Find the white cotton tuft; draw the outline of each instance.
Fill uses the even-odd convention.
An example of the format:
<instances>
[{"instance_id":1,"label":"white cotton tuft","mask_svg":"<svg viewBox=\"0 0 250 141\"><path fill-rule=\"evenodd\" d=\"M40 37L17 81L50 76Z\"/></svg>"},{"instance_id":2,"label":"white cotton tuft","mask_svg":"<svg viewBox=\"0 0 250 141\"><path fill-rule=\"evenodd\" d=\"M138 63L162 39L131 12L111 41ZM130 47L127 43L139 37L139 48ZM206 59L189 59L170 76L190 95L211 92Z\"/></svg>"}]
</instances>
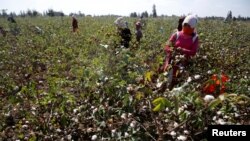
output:
<instances>
[{"instance_id":1,"label":"white cotton tuft","mask_svg":"<svg viewBox=\"0 0 250 141\"><path fill-rule=\"evenodd\" d=\"M199 80L201 76L199 75L195 75L194 77L197 81L198 78Z\"/></svg>"},{"instance_id":2,"label":"white cotton tuft","mask_svg":"<svg viewBox=\"0 0 250 141\"><path fill-rule=\"evenodd\" d=\"M177 140L182 141L186 141L187 139L187 137L183 135L181 135L177 137Z\"/></svg>"},{"instance_id":3,"label":"white cotton tuft","mask_svg":"<svg viewBox=\"0 0 250 141\"><path fill-rule=\"evenodd\" d=\"M175 131L171 131L170 135L172 136L176 136L176 132Z\"/></svg>"},{"instance_id":4,"label":"white cotton tuft","mask_svg":"<svg viewBox=\"0 0 250 141\"><path fill-rule=\"evenodd\" d=\"M205 102L209 102L215 99L214 96L210 95L206 95L204 98Z\"/></svg>"},{"instance_id":5,"label":"white cotton tuft","mask_svg":"<svg viewBox=\"0 0 250 141\"><path fill-rule=\"evenodd\" d=\"M92 141L95 141L97 139L97 135L93 135L91 138Z\"/></svg>"},{"instance_id":6,"label":"white cotton tuft","mask_svg":"<svg viewBox=\"0 0 250 141\"><path fill-rule=\"evenodd\" d=\"M225 125L227 123L222 119L217 119L219 120L215 122L217 122L217 124L221 125Z\"/></svg>"}]
</instances>

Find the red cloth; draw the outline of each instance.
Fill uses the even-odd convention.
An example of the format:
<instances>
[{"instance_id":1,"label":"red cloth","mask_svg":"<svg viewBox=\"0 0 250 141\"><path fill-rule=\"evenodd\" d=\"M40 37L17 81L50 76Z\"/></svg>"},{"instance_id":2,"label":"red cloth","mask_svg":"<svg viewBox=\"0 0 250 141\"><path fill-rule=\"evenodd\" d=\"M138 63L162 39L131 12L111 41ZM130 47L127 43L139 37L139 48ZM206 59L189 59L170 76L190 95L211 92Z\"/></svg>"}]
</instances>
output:
<instances>
[{"instance_id":1,"label":"red cloth","mask_svg":"<svg viewBox=\"0 0 250 141\"><path fill-rule=\"evenodd\" d=\"M136 30L141 30L142 27L140 22L138 22L140 21L136 22Z\"/></svg>"},{"instance_id":2,"label":"red cloth","mask_svg":"<svg viewBox=\"0 0 250 141\"><path fill-rule=\"evenodd\" d=\"M216 93L216 89L219 88L219 94L221 94L225 92L226 88L225 83L229 81L229 77L227 75L223 74L222 73L219 79L218 75L214 74L210 79L210 80L205 86L203 89L203 92L209 94L214 94Z\"/></svg>"}]
</instances>

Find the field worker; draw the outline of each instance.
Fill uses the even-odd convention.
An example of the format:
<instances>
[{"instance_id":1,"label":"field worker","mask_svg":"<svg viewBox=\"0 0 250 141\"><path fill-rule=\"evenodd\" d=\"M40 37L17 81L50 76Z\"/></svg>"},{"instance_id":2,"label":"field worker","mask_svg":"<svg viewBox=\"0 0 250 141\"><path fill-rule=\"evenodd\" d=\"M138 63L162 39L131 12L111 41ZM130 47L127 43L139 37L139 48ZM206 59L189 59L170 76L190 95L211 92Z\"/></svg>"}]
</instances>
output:
<instances>
[{"instance_id":1,"label":"field worker","mask_svg":"<svg viewBox=\"0 0 250 141\"><path fill-rule=\"evenodd\" d=\"M33 32L37 34L41 34L44 33L42 29L38 26L32 26L33 30Z\"/></svg>"},{"instance_id":2,"label":"field worker","mask_svg":"<svg viewBox=\"0 0 250 141\"><path fill-rule=\"evenodd\" d=\"M185 18L185 16L181 17L180 17L178 21L178 25L177 29L178 31L182 31L182 25Z\"/></svg>"},{"instance_id":3,"label":"field worker","mask_svg":"<svg viewBox=\"0 0 250 141\"><path fill-rule=\"evenodd\" d=\"M127 48L129 47L129 43L131 40L131 32L129 28L128 27L128 23L122 18L124 17L119 17L114 21L116 22L114 22L117 27L118 34L121 38L121 42L120 40L121 45Z\"/></svg>"},{"instance_id":4,"label":"field worker","mask_svg":"<svg viewBox=\"0 0 250 141\"><path fill-rule=\"evenodd\" d=\"M72 26L73 32L77 32L78 30L78 22L75 15L72 15Z\"/></svg>"},{"instance_id":5,"label":"field worker","mask_svg":"<svg viewBox=\"0 0 250 141\"><path fill-rule=\"evenodd\" d=\"M136 31L135 35L136 33L136 38L137 42L140 42L140 40L142 37L143 36L142 31L142 26L141 19L140 19L136 22L135 27L136 25Z\"/></svg>"},{"instance_id":6,"label":"field worker","mask_svg":"<svg viewBox=\"0 0 250 141\"><path fill-rule=\"evenodd\" d=\"M6 36L6 32L3 27L0 26L0 36L1 34L4 38Z\"/></svg>"},{"instance_id":7,"label":"field worker","mask_svg":"<svg viewBox=\"0 0 250 141\"><path fill-rule=\"evenodd\" d=\"M19 34L20 32L20 28L18 26L16 21L13 16L9 16L7 19L9 22L9 28L11 33L15 36Z\"/></svg>"},{"instance_id":8,"label":"field worker","mask_svg":"<svg viewBox=\"0 0 250 141\"><path fill-rule=\"evenodd\" d=\"M13 16L10 16L6 19L11 23L16 23L16 22Z\"/></svg>"},{"instance_id":9,"label":"field worker","mask_svg":"<svg viewBox=\"0 0 250 141\"><path fill-rule=\"evenodd\" d=\"M197 25L198 21L197 17L193 15L190 15L186 17L185 18L182 24L182 30L180 31L174 32L176 33L172 34L165 48L165 51L166 55L164 63L161 69L161 71L165 71L167 69L170 59L171 54L171 50L170 47L174 47L176 50L176 51L185 56L186 64L190 58L191 57L195 55L198 49L199 41L197 33L195 32L195 28Z\"/></svg>"}]
</instances>

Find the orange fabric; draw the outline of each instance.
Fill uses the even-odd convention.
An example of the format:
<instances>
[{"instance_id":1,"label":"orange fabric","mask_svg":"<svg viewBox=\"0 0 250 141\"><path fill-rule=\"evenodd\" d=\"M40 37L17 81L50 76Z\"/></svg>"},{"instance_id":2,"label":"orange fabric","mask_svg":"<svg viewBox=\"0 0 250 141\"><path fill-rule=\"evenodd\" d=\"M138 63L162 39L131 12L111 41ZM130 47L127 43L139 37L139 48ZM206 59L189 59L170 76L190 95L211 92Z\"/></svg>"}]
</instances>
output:
<instances>
[{"instance_id":1,"label":"orange fabric","mask_svg":"<svg viewBox=\"0 0 250 141\"><path fill-rule=\"evenodd\" d=\"M188 26L183 26L183 30L182 28L184 34L190 35L194 32L194 28L192 28Z\"/></svg>"},{"instance_id":2,"label":"orange fabric","mask_svg":"<svg viewBox=\"0 0 250 141\"><path fill-rule=\"evenodd\" d=\"M229 78L228 76L223 74L220 77L222 78L217 77L219 76L215 74L213 75L212 76L210 80L213 82L211 83L207 83L203 89L203 92L206 93L211 94L215 94L217 89L219 89L219 94L221 94L225 92L226 88L225 84L228 80L229 82Z\"/></svg>"}]
</instances>

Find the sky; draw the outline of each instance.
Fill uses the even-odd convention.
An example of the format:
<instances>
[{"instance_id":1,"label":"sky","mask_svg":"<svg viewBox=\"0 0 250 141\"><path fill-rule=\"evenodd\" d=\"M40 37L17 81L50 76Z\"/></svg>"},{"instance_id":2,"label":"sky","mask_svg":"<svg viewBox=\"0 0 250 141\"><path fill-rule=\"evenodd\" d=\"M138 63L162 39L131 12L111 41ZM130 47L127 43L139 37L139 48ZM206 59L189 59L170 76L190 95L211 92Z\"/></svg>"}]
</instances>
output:
<instances>
[{"instance_id":1,"label":"sky","mask_svg":"<svg viewBox=\"0 0 250 141\"><path fill-rule=\"evenodd\" d=\"M27 11L27 9L40 11L38 12L42 13L48 9L52 9L56 11L62 11L67 15L72 12L77 13L80 11L86 15L105 15L112 14L125 16L129 16L133 12L141 13L146 11L151 15L153 4L157 5L156 6L157 15L162 15L162 14L171 16L172 15L185 15L190 13L195 14L201 17L210 16L218 16L225 17L230 9L233 15L237 17L239 15L246 17L246 16L250 17L250 0L0 0L0 9L7 9L7 13L14 12L18 14L22 10Z\"/></svg>"}]
</instances>

